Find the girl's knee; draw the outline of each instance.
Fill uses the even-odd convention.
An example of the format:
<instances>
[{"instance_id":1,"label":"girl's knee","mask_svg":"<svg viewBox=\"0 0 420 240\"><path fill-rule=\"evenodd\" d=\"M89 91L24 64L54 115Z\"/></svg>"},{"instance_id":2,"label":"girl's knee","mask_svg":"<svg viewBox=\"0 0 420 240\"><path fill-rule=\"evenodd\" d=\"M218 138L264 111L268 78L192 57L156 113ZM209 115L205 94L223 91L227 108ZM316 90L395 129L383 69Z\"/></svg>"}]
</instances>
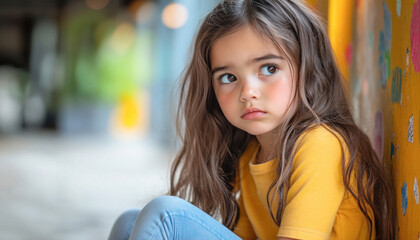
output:
<instances>
[{"instance_id":1,"label":"girl's knee","mask_svg":"<svg viewBox=\"0 0 420 240\"><path fill-rule=\"evenodd\" d=\"M139 214L141 210L139 209L134 209L123 212L120 216L119 216L113 225L109 238L109 240L113 240L128 239L130 235L131 230L135 222L137 217Z\"/></svg>"},{"instance_id":2,"label":"girl's knee","mask_svg":"<svg viewBox=\"0 0 420 240\"><path fill-rule=\"evenodd\" d=\"M132 225L135 221L141 210L139 209L132 209L124 212L118 217L114 225L117 226L123 226Z\"/></svg>"},{"instance_id":3,"label":"girl's knee","mask_svg":"<svg viewBox=\"0 0 420 240\"><path fill-rule=\"evenodd\" d=\"M184 207L189 204L188 202L180 198L172 196L159 196L149 202L144 208L144 210L151 210L155 212L165 212L179 209Z\"/></svg>"}]
</instances>

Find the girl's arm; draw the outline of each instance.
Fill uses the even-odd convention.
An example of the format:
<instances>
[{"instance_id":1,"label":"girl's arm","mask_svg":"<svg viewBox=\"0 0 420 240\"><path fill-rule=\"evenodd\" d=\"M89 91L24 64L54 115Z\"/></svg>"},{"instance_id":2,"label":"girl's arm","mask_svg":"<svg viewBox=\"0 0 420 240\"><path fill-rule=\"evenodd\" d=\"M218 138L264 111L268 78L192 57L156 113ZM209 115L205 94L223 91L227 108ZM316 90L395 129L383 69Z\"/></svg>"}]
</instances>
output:
<instances>
[{"instance_id":1,"label":"girl's arm","mask_svg":"<svg viewBox=\"0 0 420 240\"><path fill-rule=\"evenodd\" d=\"M298 240L296 239L288 238L282 237L278 237L277 240Z\"/></svg>"}]
</instances>

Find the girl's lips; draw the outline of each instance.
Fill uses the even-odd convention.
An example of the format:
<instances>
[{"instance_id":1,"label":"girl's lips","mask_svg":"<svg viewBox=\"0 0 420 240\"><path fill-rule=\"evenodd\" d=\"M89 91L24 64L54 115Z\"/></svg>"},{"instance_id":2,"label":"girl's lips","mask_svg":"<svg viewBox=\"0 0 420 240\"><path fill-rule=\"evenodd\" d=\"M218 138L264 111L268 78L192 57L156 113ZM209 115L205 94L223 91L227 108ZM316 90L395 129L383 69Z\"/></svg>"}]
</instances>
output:
<instances>
[{"instance_id":1,"label":"girl's lips","mask_svg":"<svg viewBox=\"0 0 420 240\"><path fill-rule=\"evenodd\" d=\"M260 111L254 111L256 112L251 112L246 114L242 116L243 119L248 120L256 119L261 117L267 113Z\"/></svg>"},{"instance_id":2,"label":"girl's lips","mask_svg":"<svg viewBox=\"0 0 420 240\"><path fill-rule=\"evenodd\" d=\"M261 117L267 113L257 108L248 108L247 110L246 108L241 117L242 118L246 120L256 119Z\"/></svg>"}]
</instances>

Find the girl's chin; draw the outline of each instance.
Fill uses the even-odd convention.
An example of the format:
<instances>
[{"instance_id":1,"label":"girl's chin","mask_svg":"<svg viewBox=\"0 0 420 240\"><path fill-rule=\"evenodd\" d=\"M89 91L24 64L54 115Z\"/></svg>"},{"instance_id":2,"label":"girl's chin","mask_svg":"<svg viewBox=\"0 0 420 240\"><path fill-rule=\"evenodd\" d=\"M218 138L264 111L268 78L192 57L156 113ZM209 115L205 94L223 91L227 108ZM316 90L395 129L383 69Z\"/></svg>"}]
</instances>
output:
<instances>
[{"instance_id":1,"label":"girl's chin","mask_svg":"<svg viewBox=\"0 0 420 240\"><path fill-rule=\"evenodd\" d=\"M243 125L237 124L236 127L246 132L251 135L258 136L262 136L272 132L279 126L275 126L271 124L263 123L259 122L261 123L247 124L249 125L241 124Z\"/></svg>"},{"instance_id":2,"label":"girl's chin","mask_svg":"<svg viewBox=\"0 0 420 240\"><path fill-rule=\"evenodd\" d=\"M241 129L243 130L250 134L251 135L258 136L262 136L267 134L268 133L272 132L271 128L270 130L266 130L252 129L253 130L246 129L248 130Z\"/></svg>"}]
</instances>

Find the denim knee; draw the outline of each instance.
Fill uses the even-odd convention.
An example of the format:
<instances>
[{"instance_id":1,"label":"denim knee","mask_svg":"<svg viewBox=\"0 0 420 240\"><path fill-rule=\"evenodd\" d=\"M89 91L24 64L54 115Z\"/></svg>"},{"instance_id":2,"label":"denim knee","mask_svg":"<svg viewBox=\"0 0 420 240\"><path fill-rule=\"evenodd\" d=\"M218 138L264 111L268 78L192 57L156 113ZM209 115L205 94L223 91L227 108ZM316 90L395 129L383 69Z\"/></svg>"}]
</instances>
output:
<instances>
[{"instance_id":1,"label":"denim knee","mask_svg":"<svg viewBox=\"0 0 420 240\"><path fill-rule=\"evenodd\" d=\"M142 214L147 215L149 216L147 217L157 217L161 219L162 219L176 212L178 212L190 207L190 203L180 198L173 196L159 196L150 201L142 210Z\"/></svg>"},{"instance_id":2,"label":"denim knee","mask_svg":"<svg viewBox=\"0 0 420 240\"><path fill-rule=\"evenodd\" d=\"M143 209L137 218L129 239L198 239L239 239L236 235L212 217L188 202L180 198L172 196L160 196L150 201Z\"/></svg>"},{"instance_id":3,"label":"denim knee","mask_svg":"<svg viewBox=\"0 0 420 240\"><path fill-rule=\"evenodd\" d=\"M124 225L132 223L134 223L134 222L141 210L139 209L131 209L124 212L120 215L116 221L116 223Z\"/></svg>"},{"instance_id":4,"label":"denim knee","mask_svg":"<svg viewBox=\"0 0 420 240\"><path fill-rule=\"evenodd\" d=\"M129 238L132 229L136 219L139 214L141 210L139 209L132 209L124 212L118 217L113 226L109 237L109 240L125 240Z\"/></svg>"},{"instance_id":5,"label":"denim knee","mask_svg":"<svg viewBox=\"0 0 420 240\"><path fill-rule=\"evenodd\" d=\"M150 201L144 208L145 209L152 209L155 211L162 211L166 212L168 211L177 210L181 208L186 205L190 204L186 201L178 197L172 196L159 196Z\"/></svg>"}]
</instances>

